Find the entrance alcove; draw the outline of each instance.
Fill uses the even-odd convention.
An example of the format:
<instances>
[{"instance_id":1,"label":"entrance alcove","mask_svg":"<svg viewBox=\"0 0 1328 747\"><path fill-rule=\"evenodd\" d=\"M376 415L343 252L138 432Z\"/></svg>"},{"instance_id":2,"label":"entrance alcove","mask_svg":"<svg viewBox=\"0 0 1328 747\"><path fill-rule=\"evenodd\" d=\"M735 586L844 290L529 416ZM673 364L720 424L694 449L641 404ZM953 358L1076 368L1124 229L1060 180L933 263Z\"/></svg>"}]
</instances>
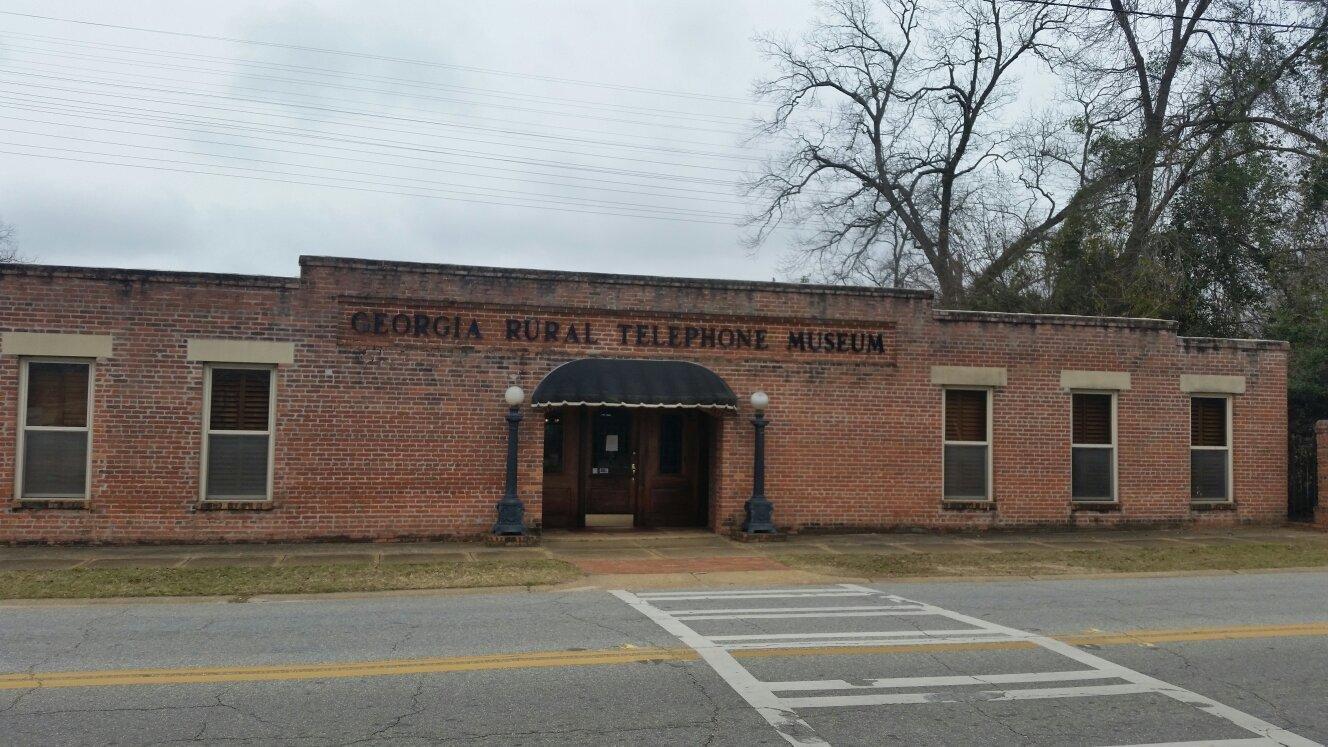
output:
<instances>
[{"instance_id":1,"label":"entrance alcove","mask_svg":"<svg viewBox=\"0 0 1328 747\"><path fill-rule=\"evenodd\" d=\"M736 396L720 376L699 363L674 360L588 358L568 362L550 372L533 391L531 406L544 412L542 525L546 528L640 527L708 527L718 456L717 445L725 414L737 411Z\"/></svg>"}]
</instances>

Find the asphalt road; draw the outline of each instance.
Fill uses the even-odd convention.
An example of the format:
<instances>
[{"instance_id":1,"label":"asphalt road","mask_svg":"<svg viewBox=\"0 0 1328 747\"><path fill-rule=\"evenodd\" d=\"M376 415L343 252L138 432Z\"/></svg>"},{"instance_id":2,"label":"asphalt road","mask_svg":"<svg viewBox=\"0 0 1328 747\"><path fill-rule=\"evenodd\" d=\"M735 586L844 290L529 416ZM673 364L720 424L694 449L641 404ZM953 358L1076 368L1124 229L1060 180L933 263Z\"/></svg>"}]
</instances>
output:
<instances>
[{"instance_id":1,"label":"asphalt road","mask_svg":"<svg viewBox=\"0 0 1328 747\"><path fill-rule=\"evenodd\" d=\"M1255 743L1328 743L1328 573L1284 573L1159 579L874 585L871 589L831 586L629 594L589 591L496 595L426 595L229 603L47 604L0 606L0 744L471 744L1094 744Z\"/></svg>"}]
</instances>

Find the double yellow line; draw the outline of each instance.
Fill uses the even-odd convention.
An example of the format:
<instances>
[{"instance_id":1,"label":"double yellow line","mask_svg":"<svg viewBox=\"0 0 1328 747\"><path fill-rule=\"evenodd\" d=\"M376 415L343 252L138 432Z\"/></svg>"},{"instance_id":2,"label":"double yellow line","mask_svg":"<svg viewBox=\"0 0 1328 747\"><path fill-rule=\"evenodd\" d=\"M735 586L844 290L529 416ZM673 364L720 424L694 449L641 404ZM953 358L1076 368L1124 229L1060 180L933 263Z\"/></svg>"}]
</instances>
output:
<instances>
[{"instance_id":1,"label":"double yellow line","mask_svg":"<svg viewBox=\"0 0 1328 747\"><path fill-rule=\"evenodd\" d=\"M628 648L582 651L551 651L454 657L233 667L204 667L16 673L0 675L0 690L145 685L199 684L374 677L493 670L616 665L646 662L698 660L696 652L687 648ZM1058 636L1058 640L1075 645L1154 645L1163 643L1281 637L1328 636L1328 622L1298 624L1163 630L1144 630L1114 633L1099 632ZM734 651L733 656L741 658L889 654L921 652L1028 649L1036 645L1025 641L1000 642L962 642L922 645L916 644L747 650Z\"/></svg>"}]
</instances>

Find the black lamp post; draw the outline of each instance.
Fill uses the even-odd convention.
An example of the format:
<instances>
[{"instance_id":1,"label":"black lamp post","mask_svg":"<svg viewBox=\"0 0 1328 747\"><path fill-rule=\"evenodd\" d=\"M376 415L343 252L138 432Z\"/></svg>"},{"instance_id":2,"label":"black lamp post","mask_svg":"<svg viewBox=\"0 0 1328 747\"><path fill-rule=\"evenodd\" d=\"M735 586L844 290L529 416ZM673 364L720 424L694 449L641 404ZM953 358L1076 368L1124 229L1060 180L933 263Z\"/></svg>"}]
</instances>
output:
<instances>
[{"instance_id":1,"label":"black lamp post","mask_svg":"<svg viewBox=\"0 0 1328 747\"><path fill-rule=\"evenodd\" d=\"M758 390L752 394L750 400L755 413L751 421L754 427L754 460L752 497L745 503L746 517L741 530L748 534L772 534L777 531L772 521L774 505L766 498L764 488L765 457L764 452L764 430L767 424L764 412L769 403L769 396L764 392Z\"/></svg>"},{"instance_id":2,"label":"black lamp post","mask_svg":"<svg viewBox=\"0 0 1328 747\"><path fill-rule=\"evenodd\" d=\"M506 468L506 482L504 495L497 504L497 521L492 530L494 535L518 536L525 534L524 515L524 507L517 494L518 427L523 418L518 406L524 401L524 392L519 386L513 385L505 391L504 398L509 408L506 418L508 425L508 444Z\"/></svg>"}]
</instances>

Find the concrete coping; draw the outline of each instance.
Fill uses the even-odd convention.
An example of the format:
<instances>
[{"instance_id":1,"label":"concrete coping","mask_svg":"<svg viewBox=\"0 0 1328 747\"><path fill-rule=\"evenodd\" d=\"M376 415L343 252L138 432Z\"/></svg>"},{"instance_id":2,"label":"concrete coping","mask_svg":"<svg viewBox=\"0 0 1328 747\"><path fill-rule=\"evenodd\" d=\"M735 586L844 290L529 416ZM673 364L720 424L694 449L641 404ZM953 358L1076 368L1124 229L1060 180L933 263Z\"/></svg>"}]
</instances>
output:
<instances>
[{"instance_id":1,"label":"concrete coping","mask_svg":"<svg viewBox=\"0 0 1328 747\"><path fill-rule=\"evenodd\" d=\"M1179 341L1186 352L1195 352L1212 349L1259 350L1289 350L1291 344L1287 341L1263 339L1194 337L1178 337Z\"/></svg>"},{"instance_id":2,"label":"concrete coping","mask_svg":"<svg viewBox=\"0 0 1328 747\"><path fill-rule=\"evenodd\" d=\"M1175 331L1178 327L1178 323L1170 320L1143 318L1044 314L938 309L933 311L933 317L940 322L979 322L1007 324L1109 327L1165 331Z\"/></svg>"},{"instance_id":3,"label":"concrete coping","mask_svg":"<svg viewBox=\"0 0 1328 747\"><path fill-rule=\"evenodd\" d=\"M578 282L656 287L664 286L743 291L762 291L799 294L842 295L930 300L934 295L926 290L777 282L634 275L607 273L581 272L394 261L303 255L300 259L301 268L322 267L338 269L383 272L429 273L469 278L491 278L501 280L521 280Z\"/></svg>"},{"instance_id":4,"label":"concrete coping","mask_svg":"<svg viewBox=\"0 0 1328 747\"><path fill-rule=\"evenodd\" d=\"M291 277L195 272L116 268L106 268L16 263L0 265L0 280L7 276L22 276L48 279L61 278L72 278L125 283L162 283L291 289L299 289L300 279Z\"/></svg>"}]
</instances>

